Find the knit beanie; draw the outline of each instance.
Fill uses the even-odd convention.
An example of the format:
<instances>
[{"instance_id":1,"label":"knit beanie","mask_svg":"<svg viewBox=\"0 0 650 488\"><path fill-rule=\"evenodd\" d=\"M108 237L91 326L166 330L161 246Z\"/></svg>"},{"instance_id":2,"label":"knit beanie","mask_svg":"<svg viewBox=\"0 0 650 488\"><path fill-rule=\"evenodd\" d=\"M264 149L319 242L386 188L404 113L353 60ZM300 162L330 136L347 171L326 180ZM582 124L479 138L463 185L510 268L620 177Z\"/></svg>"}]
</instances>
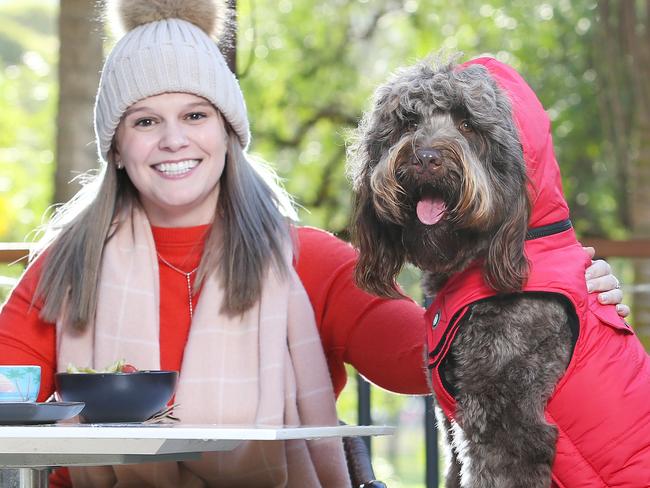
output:
<instances>
[{"instance_id":1,"label":"knit beanie","mask_svg":"<svg viewBox=\"0 0 650 488\"><path fill-rule=\"evenodd\" d=\"M118 41L106 59L102 72L94 110L94 124L99 154L106 161L116 129L124 112L134 103L148 97L169 92L179 92L190 93L207 99L218 109L238 136L243 148L247 147L250 137L246 106L238 81L228 67L212 35L216 36L221 33L227 14L225 2L216 0L120 0L113 6L126 32Z\"/></svg>"}]
</instances>

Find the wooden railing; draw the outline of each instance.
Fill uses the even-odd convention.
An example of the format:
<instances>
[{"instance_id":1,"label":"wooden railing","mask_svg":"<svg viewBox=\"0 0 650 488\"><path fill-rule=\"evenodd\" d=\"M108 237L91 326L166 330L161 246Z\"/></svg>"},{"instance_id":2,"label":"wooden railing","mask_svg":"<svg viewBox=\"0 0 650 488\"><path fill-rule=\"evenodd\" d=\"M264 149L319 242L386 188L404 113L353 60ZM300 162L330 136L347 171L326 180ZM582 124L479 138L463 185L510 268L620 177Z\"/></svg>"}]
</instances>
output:
<instances>
[{"instance_id":1,"label":"wooden railing","mask_svg":"<svg viewBox=\"0 0 650 488\"><path fill-rule=\"evenodd\" d=\"M597 256L602 257L645 258L650 258L650 239L613 240L597 238L585 238L580 241L585 246L593 246L596 250ZM0 242L0 264L11 263L27 257L30 249L34 246L30 243Z\"/></svg>"},{"instance_id":2,"label":"wooden railing","mask_svg":"<svg viewBox=\"0 0 650 488\"><path fill-rule=\"evenodd\" d=\"M0 242L0 264L6 264L15 262L24 259L28 256L30 249L32 245L28 243L18 243Z\"/></svg>"},{"instance_id":3,"label":"wooden railing","mask_svg":"<svg viewBox=\"0 0 650 488\"><path fill-rule=\"evenodd\" d=\"M612 257L635 258L650 258L650 239L613 240L594 238L585 238L580 241L585 246L590 246L595 248L598 257Z\"/></svg>"}]
</instances>

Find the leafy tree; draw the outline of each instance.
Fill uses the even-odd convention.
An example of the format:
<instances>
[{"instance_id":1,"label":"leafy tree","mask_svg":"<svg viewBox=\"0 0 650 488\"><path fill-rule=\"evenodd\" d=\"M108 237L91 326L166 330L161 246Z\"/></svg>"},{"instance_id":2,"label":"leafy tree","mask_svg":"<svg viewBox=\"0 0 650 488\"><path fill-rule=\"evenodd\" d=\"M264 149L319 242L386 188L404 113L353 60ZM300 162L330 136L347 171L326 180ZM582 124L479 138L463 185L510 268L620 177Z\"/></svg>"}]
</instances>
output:
<instances>
[{"instance_id":1,"label":"leafy tree","mask_svg":"<svg viewBox=\"0 0 650 488\"><path fill-rule=\"evenodd\" d=\"M56 98L56 86L52 71L56 61L56 38L54 30L55 8L35 2L0 5L0 14L3 20L0 24L0 114L0 240L21 241L40 219L51 198L51 176L53 157L53 102Z\"/></svg>"},{"instance_id":2,"label":"leafy tree","mask_svg":"<svg viewBox=\"0 0 650 488\"><path fill-rule=\"evenodd\" d=\"M0 4L0 119L0 241L23 241L40 221L41 217L51 201L53 165L54 113L57 86L53 71L56 61L55 9L53 5L35 1L20 2ZM1 266L0 275L17 277L22 270L21 266ZM7 292L4 286L0 292ZM1 300L5 293L0 293Z\"/></svg>"},{"instance_id":3,"label":"leafy tree","mask_svg":"<svg viewBox=\"0 0 650 488\"><path fill-rule=\"evenodd\" d=\"M453 9L443 0L413 2L341 0L330 2L304 0L300 2L254 3L251 11L247 2L240 2L239 66L253 120L254 148L276 163L290 190L311 213L304 212L305 221L345 234L349 196L348 185L344 178L344 148L346 131L354 127L374 88L396 68L441 50L449 54L463 50L463 59L486 53L509 63L521 71L537 92L553 118L558 155L564 170L566 187L578 229L593 234L620 233L611 186L612 172L610 166L602 162L595 77L590 55L596 2L581 2L578 6L562 0L543 3L465 0Z\"/></svg>"}]
</instances>

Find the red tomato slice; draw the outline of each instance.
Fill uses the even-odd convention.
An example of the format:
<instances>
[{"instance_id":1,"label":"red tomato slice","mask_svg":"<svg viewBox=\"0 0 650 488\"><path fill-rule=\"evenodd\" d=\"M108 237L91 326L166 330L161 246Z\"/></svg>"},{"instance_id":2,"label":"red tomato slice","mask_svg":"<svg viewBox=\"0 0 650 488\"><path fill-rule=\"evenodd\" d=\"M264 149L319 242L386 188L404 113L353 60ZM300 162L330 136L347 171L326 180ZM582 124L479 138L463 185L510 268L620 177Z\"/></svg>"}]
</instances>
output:
<instances>
[{"instance_id":1,"label":"red tomato slice","mask_svg":"<svg viewBox=\"0 0 650 488\"><path fill-rule=\"evenodd\" d=\"M133 365L126 363L128 364L124 364L121 368L121 372L124 373L133 373L139 371Z\"/></svg>"}]
</instances>

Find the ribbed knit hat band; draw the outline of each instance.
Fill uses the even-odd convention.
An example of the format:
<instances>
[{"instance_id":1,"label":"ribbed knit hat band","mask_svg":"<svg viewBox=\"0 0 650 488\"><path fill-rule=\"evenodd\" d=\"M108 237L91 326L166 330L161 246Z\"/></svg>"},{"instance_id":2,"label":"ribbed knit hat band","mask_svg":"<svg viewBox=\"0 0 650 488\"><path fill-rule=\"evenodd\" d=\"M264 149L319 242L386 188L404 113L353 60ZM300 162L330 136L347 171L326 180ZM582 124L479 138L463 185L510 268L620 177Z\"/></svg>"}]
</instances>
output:
<instances>
[{"instance_id":1,"label":"ribbed knit hat band","mask_svg":"<svg viewBox=\"0 0 650 488\"><path fill-rule=\"evenodd\" d=\"M126 33L116 44L105 63L95 104L95 130L99 152L102 159L106 160L117 127L123 114L130 105L145 98L169 92L183 92L203 97L215 105L238 136L243 148L247 148L250 138L249 125L245 103L239 84L227 65L215 42L203 30L189 22L173 18L143 24Z\"/></svg>"}]
</instances>

